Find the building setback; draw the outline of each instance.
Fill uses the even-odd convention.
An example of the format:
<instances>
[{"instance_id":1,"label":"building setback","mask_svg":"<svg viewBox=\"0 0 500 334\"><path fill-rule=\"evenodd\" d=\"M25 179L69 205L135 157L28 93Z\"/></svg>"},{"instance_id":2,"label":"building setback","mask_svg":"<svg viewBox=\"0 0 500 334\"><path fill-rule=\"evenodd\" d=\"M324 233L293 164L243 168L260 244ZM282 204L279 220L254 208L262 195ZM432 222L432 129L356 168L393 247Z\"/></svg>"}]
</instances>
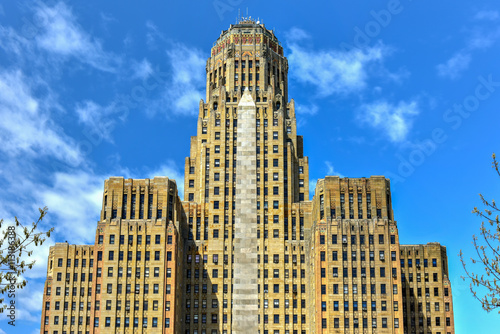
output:
<instances>
[{"instance_id":1,"label":"building setback","mask_svg":"<svg viewBox=\"0 0 500 334\"><path fill-rule=\"evenodd\" d=\"M454 334L453 304L447 265L446 248L436 243L424 245L400 245L391 202L390 181L381 175L364 178L341 178L331 175L317 181L314 198L310 202L308 158L303 155L303 138L297 135L294 100L288 100L288 63L277 37L261 23L245 19L221 33L206 64L206 98L200 102L197 135L191 138L190 156L185 159L184 202L179 199L176 181L163 177L148 179L128 179L113 177L105 181L102 208L94 245L86 246L58 243L50 249L40 332L49 334L116 333L159 333L220 334L393 333Z\"/></svg>"}]
</instances>

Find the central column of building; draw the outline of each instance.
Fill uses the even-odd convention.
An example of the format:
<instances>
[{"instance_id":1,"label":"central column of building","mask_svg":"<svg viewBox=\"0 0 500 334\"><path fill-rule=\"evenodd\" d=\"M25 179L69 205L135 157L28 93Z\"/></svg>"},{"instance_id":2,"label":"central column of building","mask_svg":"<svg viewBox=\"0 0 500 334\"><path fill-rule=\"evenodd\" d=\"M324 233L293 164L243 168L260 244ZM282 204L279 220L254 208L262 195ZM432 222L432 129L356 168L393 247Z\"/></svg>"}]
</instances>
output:
<instances>
[{"instance_id":1,"label":"central column of building","mask_svg":"<svg viewBox=\"0 0 500 334\"><path fill-rule=\"evenodd\" d=\"M252 334L258 333L258 295L257 230L257 195L256 190L257 184L256 175L257 171L256 160L256 107L248 88L241 97L238 108L237 143L237 156L236 177L234 259L232 326L232 334L239 334L245 333Z\"/></svg>"}]
</instances>

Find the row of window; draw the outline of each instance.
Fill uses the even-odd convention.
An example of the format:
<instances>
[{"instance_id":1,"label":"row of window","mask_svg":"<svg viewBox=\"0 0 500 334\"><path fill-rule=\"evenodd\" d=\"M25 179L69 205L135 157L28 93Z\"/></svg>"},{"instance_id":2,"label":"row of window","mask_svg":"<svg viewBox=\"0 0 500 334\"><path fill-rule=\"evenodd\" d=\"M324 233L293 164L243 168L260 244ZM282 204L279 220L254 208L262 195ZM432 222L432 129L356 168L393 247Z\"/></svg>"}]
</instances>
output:
<instances>
[{"instance_id":1,"label":"row of window","mask_svg":"<svg viewBox=\"0 0 500 334\"><path fill-rule=\"evenodd\" d=\"M407 260L408 268L412 268L413 266L413 262L412 258ZM418 269L421 266L420 259L415 259L415 265ZM432 267L437 267L437 260L438 259L434 258L432 260ZM428 259L423 259L423 263L424 267L428 267ZM405 260L403 259L401 259L401 267L404 268L405 266Z\"/></svg>"},{"instance_id":2,"label":"row of window","mask_svg":"<svg viewBox=\"0 0 500 334\"><path fill-rule=\"evenodd\" d=\"M338 251L332 251L331 261L338 261ZM380 252L379 250L379 260L384 261L385 261L385 251L381 250ZM357 261L357 251L351 251L351 260L353 261ZM364 251L360 251L360 261L366 261L366 252ZM320 261L326 261L326 252L321 250L320 255ZM342 251L342 260L344 261L348 261L348 252L346 251ZM375 259L375 252L373 251L369 251L369 261L374 261ZM391 251L391 257L392 261L396 261L396 255L395 251Z\"/></svg>"},{"instance_id":3,"label":"row of window","mask_svg":"<svg viewBox=\"0 0 500 334\"><path fill-rule=\"evenodd\" d=\"M439 296L439 289L440 288L436 287L434 289L433 287L434 296L437 297ZM418 287L420 288L417 288L417 296L420 297L422 296L422 288ZM430 296L430 290L429 288L425 288L425 296L428 297ZM410 296L414 296L414 288L409 288L409 292ZM448 296L449 292L448 288L445 288L444 291L444 295L447 296ZM406 289L405 287L402 288Z\"/></svg>"},{"instance_id":4,"label":"row of window","mask_svg":"<svg viewBox=\"0 0 500 334\"><path fill-rule=\"evenodd\" d=\"M438 273L433 273L433 282L437 282L439 281L438 276L439 276ZM413 273L409 273L408 276L408 282L412 282L414 281L413 276L414 278ZM416 280L417 282L421 282L421 275L422 274L418 273L416 275ZM406 274L407 273L402 272L402 279L403 285L405 284ZM425 273L424 276L425 282L429 282L429 273Z\"/></svg>"},{"instance_id":5,"label":"row of window","mask_svg":"<svg viewBox=\"0 0 500 334\"><path fill-rule=\"evenodd\" d=\"M351 276L355 279L358 275L358 267L351 267ZM379 267L379 277L386 277L386 267ZM338 267L332 267L332 277L339 277ZM347 279L349 276L349 269L344 266L342 277ZM375 277L375 270L374 266L369 268L370 277ZM392 272L392 277L397 279L397 268L391 268ZM321 268L320 270L322 278L326 278L326 268ZM366 268L361 266L361 277L366 277Z\"/></svg>"},{"instance_id":6,"label":"row of window","mask_svg":"<svg viewBox=\"0 0 500 334\"><path fill-rule=\"evenodd\" d=\"M368 328L368 318L362 318L361 321L361 326L358 318L353 318L352 323L352 328L360 328L360 326L363 328ZM340 318L333 318L333 328L340 328ZM381 318L381 328L388 328L388 322L387 318ZM344 318L343 325L344 328L350 328L351 323L349 318ZM322 328L328 328L327 318L322 318ZM377 328L377 318L372 318L372 328ZM395 317L394 322L394 328L399 328L399 319Z\"/></svg>"},{"instance_id":7,"label":"row of window","mask_svg":"<svg viewBox=\"0 0 500 334\"><path fill-rule=\"evenodd\" d=\"M366 236L363 234L358 235L350 235L350 245L356 245L359 236L359 244L364 246L366 239L365 241ZM338 244L338 235L332 233L331 238L331 244ZM320 244L326 244L326 235L320 234L319 238ZM369 245L374 244L374 240L375 236L369 233L368 237L368 241ZM378 244L384 244L384 234L378 234ZM348 236L344 234L341 238L343 244L348 244ZM390 243L395 244L396 242L395 235L390 235Z\"/></svg>"},{"instance_id":8,"label":"row of window","mask_svg":"<svg viewBox=\"0 0 500 334\"><path fill-rule=\"evenodd\" d=\"M386 284L382 283L380 286L379 293L384 295L387 293ZM332 294L339 294L339 284L332 284ZM370 293L373 295L377 294L376 284L372 284L368 287L370 287ZM343 284L343 294L349 294L349 284ZM352 294L358 294L358 284L352 284ZM321 295L327 295L327 286L323 284L321 287ZM367 285L362 283L361 288L361 294L367 294ZM396 283L393 286L393 294L398 294L398 289Z\"/></svg>"},{"instance_id":9,"label":"row of window","mask_svg":"<svg viewBox=\"0 0 500 334\"><path fill-rule=\"evenodd\" d=\"M194 269L194 275L192 275L192 270L187 268L186 273L186 278L190 278L194 277L196 279L200 278L200 269ZM280 269L273 269L273 273L272 278L280 278ZM212 278L218 278L219 273L219 269L212 269ZM203 268L202 273L202 278L207 280L208 276L208 270ZM264 278L269 278L269 269L263 269L262 272ZM224 268L223 273L223 278L228 278L229 270ZM289 270L284 268L284 278L289 278ZM297 279L297 269L292 269L292 277ZM301 268L301 278L305 278L305 270ZM258 277L259 279L262 271L258 268ZM233 270L230 277L233 278Z\"/></svg>"},{"instance_id":10,"label":"row of window","mask_svg":"<svg viewBox=\"0 0 500 334\"><path fill-rule=\"evenodd\" d=\"M418 305L418 312L423 312L423 306L422 302L418 302L417 307ZM435 302L434 304L435 308L434 306L435 311L440 311L440 304L439 302ZM445 312L449 312L450 310L450 306L449 302L446 302L445 305ZM413 312L415 311L415 303L410 303L410 311ZM430 307L431 305L428 301L426 304L426 312L430 312ZM403 311L406 312L406 310Z\"/></svg>"},{"instance_id":11,"label":"row of window","mask_svg":"<svg viewBox=\"0 0 500 334\"><path fill-rule=\"evenodd\" d=\"M292 307L297 310L298 307L298 300L293 298L292 303ZM218 299L212 299L212 308L218 308ZM264 298L263 302L263 306L265 309L269 308L269 300ZM274 308L279 308L280 303L280 299L274 299L273 306L274 304ZM290 308L290 300L285 298L284 303L284 308ZM302 309L306 309L306 300L302 298L300 304ZM191 299L186 299L186 309L191 309ZM201 308L207 308L207 300L202 298ZM199 308L199 300L195 299L193 302L193 308ZM223 308L228 308L228 299L223 299ZM260 307L260 299L259 301L259 309Z\"/></svg>"},{"instance_id":12,"label":"row of window","mask_svg":"<svg viewBox=\"0 0 500 334\"><path fill-rule=\"evenodd\" d=\"M105 310L112 310L112 300L106 300L105 306ZM152 311L158 311L159 300L153 300ZM149 307L149 300L144 300L142 304L142 310L146 311ZM119 311L122 309L122 301L117 299L116 304L116 310ZM134 310L140 310L140 302L136 300L134 303ZM126 311L130 310L130 305L131 301L127 300L125 303L125 309ZM170 311L170 301L165 301L165 311ZM54 307L55 310L60 310L60 302L56 300ZM98 311L100 310L100 301L95 301L95 310ZM69 303L64 301L63 307L64 311L68 311ZM84 302L79 302L79 310L84 312ZM50 310L50 303L48 300L45 304L45 310ZM76 302L72 302L71 308L72 312L76 310ZM91 311L91 304L89 301L87 304L87 311ZM74 324L73 321L74 317L72 317L72 324Z\"/></svg>"},{"instance_id":13,"label":"row of window","mask_svg":"<svg viewBox=\"0 0 500 334\"><path fill-rule=\"evenodd\" d=\"M186 325L191 323L196 324L200 322L203 324L207 324L207 314L202 313L200 318L198 314L193 314L193 321L191 321L191 315L187 314L185 319ZM285 314L283 322L286 324L292 323L295 324L299 324L299 315L294 315L290 316ZM218 323L218 313L211 313L211 323L214 324ZM272 318L272 323L276 324L280 324L280 315L276 314ZM263 323L266 324L270 323L269 320L269 315L264 314L263 319ZM300 317L300 323L306 324L306 315L302 314ZM222 323L228 323L228 319L227 314L223 314L222 319ZM261 323L260 317L260 313L258 316L258 323ZM189 333L189 330L186 332ZM290 322L291 317L292 319Z\"/></svg>"},{"instance_id":14,"label":"row of window","mask_svg":"<svg viewBox=\"0 0 500 334\"><path fill-rule=\"evenodd\" d=\"M63 258L58 258L57 265L59 267L63 267ZM81 266L83 268L85 268L87 264L87 259L82 259ZM67 259L66 262L66 267L71 267L72 259ZM79 267L79 259L75 259L73 263L74 263L74 268ZM89 267L92 268L93 266L93 259L89 259Z\"/></svg>"},{"instance_id":15,"label":"row of window","mask_svg":"<svg viewBox=\"0 0 500 334\"><path fill-rule=\"evenodd\" d=\"M106 287L106 293L110 294L113 293L113 284L109 283ZM132 293L132 284L125 284L125 293ZM123 284L117 284L116 294L121 294L123 291ZM71 291L71 296L78 296L78 287L73 287ZM143 284L143 293L145 294L149 293L149 284ZM153 293L155 294L159 293L159 284L153 284ZM96 294L101 294L101 284L96 284ZM166 294L170 294L171 288L171 284L166 284ZM85 296L85 288L80 286L80 295L81 297ZM140 293L140 284L135 284L135 293ZM61 287L56 287L56 291L55 295L57 296L61 295ZM70 287L65 287L65 296L70 296ZM87 296L92 296L92 287L87 287ZM51 287L47 287L46 293L47 297L51 295Z\"/></svg>"},{"instance_id":16,"label":"row of window","mask_svg":"<svg viewBox=\"0 0 500 334\"><path fill-rule=\"evenodd\" d=\"M115 251L108 251L108 261L115 261ZM142 261L142 251L135 251L135 261ZM134 257L134 251L127 251L127 261L132 261ZM161 251L154 251L154 261L159 261L160 259ZM150 251L144 251L144 260L149 262L151 258L150 255ZM118 251L118 260L123 262L124 258L124 251ZM166 255L167 262L172 260L172 252L167 250ZM102 251L98 251L97 257L97 261L102 261Z\"/></svg>"},{"instance_id":17,"label":"row of window","mask_svg":"<svg viewBox=\"0 0 500 334\"><path fill-rule=\"evenodd\" d=\"M107 267L107 277L113 277L114 267ZM140 267L136 267L135 273L135 277L140 278L141 276L141 269ZM144 277L149 277L150 275L150 268L145 266L144 271ZM154 277L159 277L160 267L154 267ZM127 270L126 277L132 277L132 267L127 267ZM118 272L117 276L119 277L123 277L123 267L118 267ZM171 277L171 268L166 268L166 278ZM100 268L97 268L97 274L96 272L97 277L101 277L102 273L102 268L98 267Z\"/></svg>"},{"instance_id":18,"label":"row of window","mask_svg":"<svg viewBox=\"0 0 500 334\"><path fill-rule=\"evenodd\" d=\"M200 293L200 284L186 284L186 293L190 293L192 292L196 293ZM207 294L209 290L207 284L201 284L201 293ZM218 293L218 284L211 284L211 291L213 294ZM274 283L272 293L280 293L280 284L275 284ZM295 294L298 293L298 289L299 285L297 284L292 284L291 287L292 287L291 291ZM284 289L283 290L284 293L290 293L290 284L283 284ZM306 292L306 288L305 284L300 284L300 292L305 295ZM263 284L263 293L269 293L269 284ZM228 293L228 284L223 284L223 293ZM258 293L262 292L258 283ZM231 283L231 292L234 286Z\"/></svg>"},{"instance_id":19,"label":"row of window","mask_svg":"<svg viewBox=\"0 0 500 334\"><path fill-rule=\"evenodd\" d=\"M114 233L109 235L108 243L111 245L115 244L115 237ZM142 245L143 235L136 235L136 241L137 245ZM130 246L133 245L134 241L134 235L129 235L128 238L127 242ZM145 235L145 244L150 246L151 242L151 235ZM156 233L155 238L155 244L161 244L161 235ZM125 242L125 235L120 235L119 238L119 244L124 246ZM99 235L98 238L98 244L103 244L104 239L104 235ZM172 235L167 235L167 244L172 244L173 240L173 239Z\"/></svg>"},{"instance_id":20,"label":"row of window","mask_svg":"<svg viewBox=\"0 0 500 334\"><path fill-rule=\"evenodd\" d=\"M113 283L108 283L106 287L106 293L110 294L114 293L113 290ZM116 284L116 293L119 294L123 293L123 284ZM125 284L125 293L127 294L132 293L132 284ZM141 284L135 284L134 294L141 294ZM153 294L159 294L159 284L153 284L153 291L152 289ZM149 284L144 284L142 294L149 294ZM165 288L165 294L171 294L171 285L166 283ZM96 284L96 294L101 294L101 284Z\"/></svg>"},{"instance_id":21,"label":"row of window","mask_svg":"<svg viewBox=\"0 0 500 334\"><path fill-rule=\"evenodd\" d=\"M363 300L361 303L361 308L360 310L358 301L352 301L352 311L359 311L361 310L367 312L368 310L368 301ZM387 311L387 301L380 301L380 311ZM377 301L371 301L371 308L370 310L374 312L377 311ZM339 301L333 301L333 311L339 311ZM322 300L321 305L321 309L323 312L327 311L327 302ZM349 311L350 307L349 301L344 301L344 305L343 309L346 311ZM394 300L393 308L396 313L398 310L398 302Z\"/></svg>"}]
</instances>

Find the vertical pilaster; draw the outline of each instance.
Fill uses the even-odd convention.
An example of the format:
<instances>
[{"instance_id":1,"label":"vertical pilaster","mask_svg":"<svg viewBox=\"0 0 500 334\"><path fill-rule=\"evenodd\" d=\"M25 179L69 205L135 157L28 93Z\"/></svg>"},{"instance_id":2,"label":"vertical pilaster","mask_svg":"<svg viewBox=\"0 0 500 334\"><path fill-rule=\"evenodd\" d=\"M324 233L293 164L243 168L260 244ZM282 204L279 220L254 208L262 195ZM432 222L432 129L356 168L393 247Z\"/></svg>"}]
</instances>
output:
<instances>
[{"instance_id":1,"label":"vertical pilaster","mask_svg":"<svg viewBox=\"0 0 500 334\"><path fill-rule=\"evenodd\" d=\"M234 275L232 321L232 334L239 334L246 333L253 334L258 333L258 297L257 226L256 187L257 183L256 176L257 171L256 162L256 107L248 88L244 93L238 106L237 145L236 190L236 196L234 252Z\"/></svg>"}]
</instances>

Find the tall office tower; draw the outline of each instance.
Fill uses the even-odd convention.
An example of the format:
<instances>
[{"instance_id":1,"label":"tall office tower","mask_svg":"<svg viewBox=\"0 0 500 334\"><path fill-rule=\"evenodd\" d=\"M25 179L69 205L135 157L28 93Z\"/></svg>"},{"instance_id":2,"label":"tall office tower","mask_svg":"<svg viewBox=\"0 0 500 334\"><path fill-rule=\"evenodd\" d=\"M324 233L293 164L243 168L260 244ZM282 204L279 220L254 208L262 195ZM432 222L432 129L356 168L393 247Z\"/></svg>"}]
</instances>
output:
<instances>
[{"instance_id":1,"label":"tall office tower","mask_svg":"<svg viewBox=\"0 0 500 334\"><path fill-rule=\"evenodd\" d=\"M42 334L128 332L202 334L300 334L327 333L406 334L454 334L451 292L444 249L437 245L403 246L399 243L398 229L392 209L389 180L382 176L363 178L342 178L331 176L318 180L313 201L309 200L309 177L308 158L303 155L303 138L297 135L294 101L288 99L288 63L277 37L262 24L246 18L220 34L206 63L207 84L205 100L200 101L197 134L191 138L190 156L185 159L184 202L179 200L175 181L162 177L143 180L111 178L105 182L102 210L94 246L78 246L59 243L51 248L42 315Z\"/></svg>"},{"instance_id":2,"label":"tall office tower","mask_svg":"<svg viewBox=\"0 0 500 334\"><path fill-rule=\"evenodd\" d=\"M305 260L307 248L305 234L310 224L310 207L308 185L308 158L303 156L302 137L297 136L294 103L288 101L288 61L283 55L283 49L273 32L252 21L242 21L222 33L212 49L211 57L206 61L207 83L206 100L200 103L197 136L191 139L191 152L185 166L185 208L189 226L188 254L196 260L188 264L186 275L186 333L237 332L241 319L236 314L237 296L241 297L241 291L235 291L240 269L237 262L239 251L238 238L254 238L258 273L253 286L257 294L252 297L258 305L256 327L262 333L306 331L308 315L306 276L307 270ZM256 224L251 236L238 235L239 224L247 224L235 214L252 210ZM252 187L255 201L238 202L238 195ZM238 174L240 164L253 163L252 175ZM255 177L255 183L240 183L238 178L245 179ZM239 112L237 107L242 103L254 105ZM248 151L254 160L249 162ZM255 333L251 328L244 332ZM251 114L251 122L245 119Z\"/></svg>"}]
</instances>

